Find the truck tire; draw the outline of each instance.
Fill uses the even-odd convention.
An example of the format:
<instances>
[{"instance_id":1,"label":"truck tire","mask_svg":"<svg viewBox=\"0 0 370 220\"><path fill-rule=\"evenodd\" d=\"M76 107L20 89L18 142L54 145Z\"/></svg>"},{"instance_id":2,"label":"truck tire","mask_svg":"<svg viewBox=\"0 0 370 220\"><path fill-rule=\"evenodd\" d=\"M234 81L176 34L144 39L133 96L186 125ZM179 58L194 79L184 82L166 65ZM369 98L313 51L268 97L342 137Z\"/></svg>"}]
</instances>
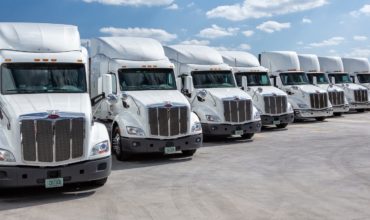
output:
<instances>
[{"instance_id":1,"label":"truck tire","mask_svg":"<svg viewBox=\"0 0 370 220\"><path fill-rule=\"evenodd\" d=\"M356 109L357 112L361 113L365 112L365 109Z\"/></svg>"},{"instance_id":2,"label":"truck tire","mask_svg":"<svg viewBox=\"0 0 370 220\"><path fill-rule=\"evenodd\" d=\"M244 139L251 139L254 135L254 133L247 133L240 136Z\"/></svg>"},{"instance_id":3,"label":"truck tire","mask_svg":"<svg viewBox=\"0 0 370 220\"><path fill-rule=\"evenodd\" d=\"M190 150L182 150L182 154L185 156L189 157L194 155L197 150L198 149L194 149Z\"/></svg>"},{"instance_id":4,"label":"truck tire","mask_svg":"<svg viewBox=\"0 0 370 220\"><path fill-rule=\"evenodd\" d=\"M119 126L115 127L113 132L112 139L112 151L116 156L117 160L122 161L127 161L129 158L130 160L130 154L127 152L123 151L122 147L120 131Z\"/></svg>"},{"instance_id":5,"label":"truck tire","mask_svg":"<svg viewBox=\"0 0 370 220\"><path fill-rule=\"evenodd\" d=\"M316 117L315 119L318 121L323 121L327 118L325 117Z\"/></svg>"},{"instance_id":6,"label":"truck tire","mask_svg":"<svg viewBox=\"0 0 370 220\"><path fill-rule=\"evenodd\" d=\"M286 128L288 125L288 123L280 123L282 124L277 124L276 127L282 129L282 128Z\"/></svg>"},{"instance_id":7,"label":"truck tire","mask_svg":"<svg viewBox=\"0 0 370 220\"><path fill-rule=\"evenodd\" d=\"M337 117L342 116L342 112L337 112L333 113L333 115Z\"/></svg>"},{"instance_id":8,"label":"truck tire","mask_svg":"<svg viewBox=\"0 0 370 220\"><path fill-rule=\"evenodd\" d=\"M93 187L94 186L98 186L99 187L104 186L108 179L108 177L101 179L93 181L92 182Z\"/></svg>"}]
</instances>

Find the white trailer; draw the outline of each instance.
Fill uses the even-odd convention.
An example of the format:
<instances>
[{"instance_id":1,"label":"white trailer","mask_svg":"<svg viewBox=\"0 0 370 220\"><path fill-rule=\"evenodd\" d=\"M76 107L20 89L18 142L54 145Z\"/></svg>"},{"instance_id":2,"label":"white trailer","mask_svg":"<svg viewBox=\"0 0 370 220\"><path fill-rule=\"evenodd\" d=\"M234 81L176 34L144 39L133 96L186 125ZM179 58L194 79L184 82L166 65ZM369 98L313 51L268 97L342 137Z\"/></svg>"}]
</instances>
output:
<instances>
[{"instance_id":1,"label":"white trailer","mask_svg":"<svg viewBox=\"0 0 370 220\"><path fill-rule=\"evenodd\" d=\"M294 110L295 118L300 119L314 118L319 121L321 121L328 117L333 115L333 109L329 99L327 91L311 84L310 84L306 74L301 70L297 53L290 51L275 51L271 52L263 52L260 56L261 65L269 69L271 79L274 85L287 93L289 97L288 101L292 104Z\"/></svg>"},{"instance_id":2,"label":"white trailer","mask_svg":"<svg viewBox=\"0 0 370 220\"><path fill-rule=\"evenodd\" d=\"M91 97L98 97L105 93L108 98L95 107L96 111L95 118L112 122L112 147L119 160L125 160L135 153L159 152L168 154L180 151L187 156L192 156L202 144L202 129L198 118L191 110L189 102L177 89L174 71L174 66L165 55L161 44L154 39L125 37L104 37L91 40Z\"/></svg>"},{"instance_id":3,"label":"white trailer","mask_svg":"<svg viewBox=\"0 0 370 220\"><path fill-rule=\"evenodd\" d=\"M25 23L0 23L0 54L1 76L0 114L0 187L45 186L46 188L61 187L66 184L80 182L92 182L102 186L106 181L111 169L111 156L109 136L104 125L93 121L88 86L87 62L86 51L80 45L80 37L77 27L68 25Z\"/></svg>"},{"instance_id":4,"label":"white trailer","mask_svg":"<svg viewBox=\"0 0 370 220\"><path fill-rule=\"evenodd\" d=\"M340 87L331 83L325 73L320 71L320 65L319 60L317 55L311 54L299 54L300 68L305 71L311 84L319 87L327 91L329 95L329 99L333 107L333 114L338 117L344 113L349 111L349 105L347 99L345 95L345 91Z\"/></svg>"},{"instance_id":5,"label":"white trailer","mask_svg":"<svg viewBox=\"0 0 370 220\"><path fill-rule=\"evenodd\" d=\"M370 64L368 59L366 58L342 58L343 65L344 67L344 71L349 73L354 83L359 84L366 87L369 91L370 89Z\"/></svg>"},{"instance_id":6,"label":"white trailer","mask_svg":"<svg viewBox=\"0 0 370 220\"><path fill-rule=\"evenodd\" d=\"M368 91L366 87L353 83L349 74L349 73L344 71L343 63L341 57L319 57L320 68L322 72L326 73L331 83L335 84L342 88L345 92L346 97L349 103L350 110L355 110L362 113L365 109L370 109L370 104L369 100Z\"/></svg>"},{"instance_id":7,"label":"white trailer","mask_svg":"<svg viewBox=\"0 0 370 220\"><path fill-rule=\"evenodd\" d=\"M290 123L294 122L294 114L292 106L288 101L288 97L285 92L271 85L271 83L268 74L268 69L261 66L257 58L253 55L249 53L240 51L220 51L224 62L230 66L231 66L238 86L252 97L255 105L260 112L261 116L262 125L275 125L279 128L285 128Z\"/></svg>"},{"instance_id":8,"label":"white trailer","mask_svg":"<svg viewBox=\"0 0 370 220\"><path fill-rule=\"evenodd\" d=\"M257 132L261 130L261 124L260 115L251 98L248 94L240 90L237 86L233 75L231 71L231 67L223 63L223 59L219 52L212 48L204 46L192 45L175 45L173 46L165 46L165 53L175 65L175 72L178 79L179 88L189 101L194 112L197 114L201 121L204 135L210 136L215 135L221 136L240 135L244 138L249 139Z\"/></svg>"}]
</instances>

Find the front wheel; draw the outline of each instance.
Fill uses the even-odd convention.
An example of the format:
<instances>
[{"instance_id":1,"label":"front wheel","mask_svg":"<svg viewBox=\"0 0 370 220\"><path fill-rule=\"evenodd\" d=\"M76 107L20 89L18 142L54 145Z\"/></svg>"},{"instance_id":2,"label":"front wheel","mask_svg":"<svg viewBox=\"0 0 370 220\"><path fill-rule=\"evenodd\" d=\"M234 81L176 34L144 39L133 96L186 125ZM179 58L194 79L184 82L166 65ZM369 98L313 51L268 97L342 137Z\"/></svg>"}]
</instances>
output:
<instances>
[{"instance_id":1,"label":"front wheel","mask_svg":"<svg viewBox=\"0 0 370 220\"><path fill-rule=\"evenodd\" d=\"M280 123L282 124L277 124L276 127L282 129L282 128L286 128L288 125L288 123Z\"/></svg>"},{"instance_id":2,"label":"front wheel","mask_svg":"<svg viewBox=\"0 0 370 220\"><path fill-rule=\"evenodd\" d=\"M333 115L337 117L342 116L342 112L337 112L333 113Z\"/></svg>"},{"instance_id":3,"label":"front wheel","mask_svg":"<svg viewBox=\"0 0 370 220\"><path fill-rule=\"evenodd\" d=\"M113 152L115 153L117 160L121 161L125 161L129 159L130 158L130 154L128 152L124 152L122 148L121 138L120 131L119 127L115 127L113 132L112 139L112 144Z\"/></svg>"},{"instance_id":4,"label":"front wheel","mask_svg":"<svg viewBox=\"0 0 370 220\"><path fill-rule=\"evenodd\" d=\"M183 155L189 157L187 156L192 156L196 153L197 149L193 149L191 150L182 150L182 153Z\"/></svg>"},{"instance_id":5,"label":"front wheel","mask_svg":"<svg viewBox=\"0 0 370 220\"><path fill-rule=\"evenodd\" d=\"M240 136L244 139L251 139L254 135L254 133L247 133Z\"/></svg>"},{"instance_id":6,"label":"front wheel","mask_svg":"<svg viewBox=\"0 0 370 220\"><path fill-rule=\"evenodd\" d=\"M317 117L315 118L317 121L321 121L321 122L325 120L327 118L325 117Z\"/></svg>"}]
</instances>

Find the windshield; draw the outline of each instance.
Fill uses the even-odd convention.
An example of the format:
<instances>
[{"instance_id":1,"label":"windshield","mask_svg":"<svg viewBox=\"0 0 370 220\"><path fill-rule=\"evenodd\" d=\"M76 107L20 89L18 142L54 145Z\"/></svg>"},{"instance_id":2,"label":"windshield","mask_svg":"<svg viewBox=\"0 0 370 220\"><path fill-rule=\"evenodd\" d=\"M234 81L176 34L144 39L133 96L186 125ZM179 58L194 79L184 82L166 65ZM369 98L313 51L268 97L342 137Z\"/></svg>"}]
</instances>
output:
<instances>
[{"instance_id":1,"label":"windshield","mask_svg":"<svg viewBox=\"0 0 370 220\"><path fill-rule=\"evenodd\" d=\"M352 83L351 79L349 75L350 74L345 73L341 74L337 73L333 74L329 74L329 76L330 80L333 76L335 79L335 84L348 83Z\"/></svg>"},{"instance_id":2,"label":"windshield","mask_svg":"<svg viewBox=\"0 0 370 220\"><path fill-rule=\"evenodd\" d=\"M82 64L68 64L46 63L10 63L1 65L1 76L2 94L14 94L37 93L83 93L87 91L85 71L85 66Z\"/></svg>"},{"instance_id":3,"label":"windshield","mask_svg":"<svg viewBox=\"0 0 370 220\"><path fill-rule=\"evenodd\" d=\"M358 74L357 76L360 83L370 83L370 74Z\"/></svg>"},{"instance_id":4,"label":"windshield","mask_svg":"<svg viewBox=\"0 0 370 220\"><path fill-rule=\"evenodd\" d=\"M302 85L309 84L309 82L305 73L303 72L291 72L289 73L281 73L280 76L281 80L284 86L285 85Z\"/></svg>"},{"instance_id":5,"label":"windshield","mask_svg":"<svg viewBox=\"0 0 370 220\"><path fill-rule=\"evenodd\" d=\"M307 75L310 83L313 84L313 78L316 77L317 84L329 84L329 82L325 74L323 73L308 73Z\"/></svg>"},{"instance_id":6,"label":"windshield","mask_svg":"<svg viewBox=\"0 0 370 220\"><path fill-rule=\"evenodd\" d=\"M237 84L240 88L242 85L242 77L246 75L247 79L248 86L270 86L270 80L268 75L267 72L245 72L243 73L236 73L235 76Z\"/></svg>"},{"instance_id":7,"label":"windshield","mask_svg":"<svg viewBox=\"0 0 370 220\"><path fill-rule=\"evenodd\" d=\"M137 68L139 69L121 69L118 71L119 75L119 82L121 91L128 91L151 90L177 90L173 69L143 69Z\"/></svg>"},{"instance_id":8,"label":"windshield","mask_svg":"<svg viewBox=\"0 0 370 220\"><path fill-rule=\"evenodd\" d=\"M194 88L228 88L235 87L235 82L231 71L194 71L192 73Z\"/></svg>"}]
</instances>

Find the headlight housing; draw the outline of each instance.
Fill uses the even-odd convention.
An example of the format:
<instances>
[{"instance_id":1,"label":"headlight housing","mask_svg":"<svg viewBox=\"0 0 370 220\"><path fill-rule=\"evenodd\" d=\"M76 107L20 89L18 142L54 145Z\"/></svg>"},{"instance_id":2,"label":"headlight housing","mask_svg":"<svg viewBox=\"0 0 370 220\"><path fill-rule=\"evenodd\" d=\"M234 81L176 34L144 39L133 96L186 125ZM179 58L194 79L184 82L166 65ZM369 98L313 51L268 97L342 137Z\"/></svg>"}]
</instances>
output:
<instances>
[{"instance_id":1,"label":"headlight housing","mask_svg":"<svg viewBox=\"0 0 370 220\"><path fill-rule=\"evenodd\" d=\"M97 144L92 148L90 156L95 156L103 154L108 153L110 148L109 143L109 141L107 140L102 142L101 142Z\"/></svg>"},{"instance_id":2,"label":"headlight housing","mask_svg":"<svg viewBox=\"0 0 370 220\"><path fill-rule=\"evenodd\" d=\"M141 136L145 136L145 133L143 129L136 127L130 126L126 126L127 133L130 135Z\"/></svg>"},{"instance_id":3,"label":"headlight housing","mask_svg":"<svg viewBox=\"0 0 370 220\"><path fill-rule=\"evenodd\" d=\"M2 149L0 149L0 162L16 162L14 155L9 151Z\"/></svg>"},{"instance_id":4,"label":"headlight housing","mask_svg":"<svg viewBox=\"0 0 370 220\"><path fill-rule=\"evenodd\" d=\"M208 121L217 122L221 122L221 121L220 117L219 117L215 115L206 115L207 122Z\"/></svg>"},{"instance_id":5,"label":"headlight housing","mask_svg":"<svg viewBox=\"0 0 370 220\"><path fill-rule=\"evenodd\" d=\"M309 108L309 106L308 105L303 103L299 103L298 106L300 108Z\"/></svg>"},{"instance_id":6,"label":"headlight housing","mask_svg":"<svg viewBox=\"0 0 370 220\"><path fill-rule=\"evenodd\" d=\"M289 102L288 104L288 112L293 112L293 108L291 104Z\"/></svg>"},{"instance_id":7,"label":"headlight housing","mask_svg":"<svg viewBox=\"0 0 370 220\"><path fill-rule=\"evenodd\" d=\"M202 131L202 127L200 122L195 122L192 127L191 130L192 133L197 132L201 132Z\"/></svg>"}]
</instances>

